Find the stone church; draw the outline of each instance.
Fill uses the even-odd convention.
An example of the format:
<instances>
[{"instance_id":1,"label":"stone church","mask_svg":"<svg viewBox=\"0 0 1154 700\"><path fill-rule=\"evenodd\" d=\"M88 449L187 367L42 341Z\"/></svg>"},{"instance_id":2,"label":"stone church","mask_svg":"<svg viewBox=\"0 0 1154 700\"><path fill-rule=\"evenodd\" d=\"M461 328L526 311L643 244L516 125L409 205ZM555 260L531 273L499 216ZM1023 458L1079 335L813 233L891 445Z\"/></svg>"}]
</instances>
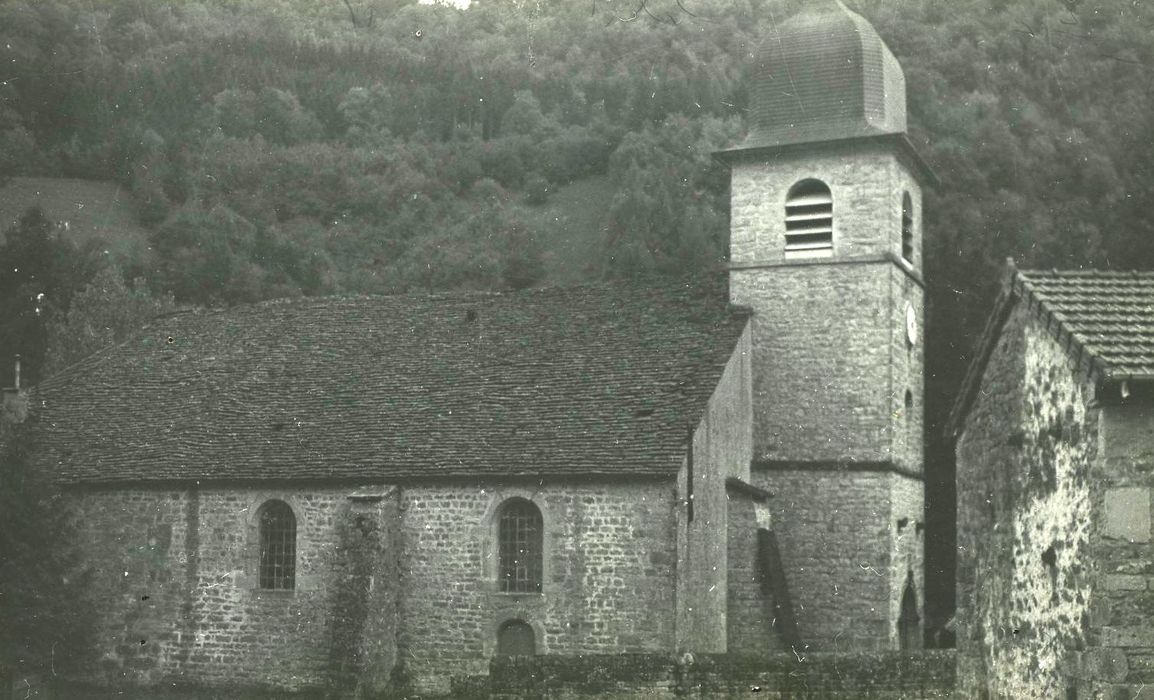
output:
<instances>
[{"instance_id":1,"label":"stone church","mask_svg":"<svg viewBox=\"0 0 1154 700\"><path fill-rule=\"evenodd\" d=\"M728 301L685 290L606 285L512 293L281 300L227 309L188 311L156 319L135 338L97 353L31 390L28 424L40 440L42 465L55 473L76 503L101 598L102 678L113 684L187 683L301 689L346 680L372 690L403 680L424 692L448 692L457 678L485 674L494 654L564 655L901 649L920 646L923 591L923 366L922 191L934 178L906 137L905 85L901 68L872 26L837 2L826 0L782 23L758 59L754 122L744 143L717 154L733 172Z\"/></svg>"}]
</instances>

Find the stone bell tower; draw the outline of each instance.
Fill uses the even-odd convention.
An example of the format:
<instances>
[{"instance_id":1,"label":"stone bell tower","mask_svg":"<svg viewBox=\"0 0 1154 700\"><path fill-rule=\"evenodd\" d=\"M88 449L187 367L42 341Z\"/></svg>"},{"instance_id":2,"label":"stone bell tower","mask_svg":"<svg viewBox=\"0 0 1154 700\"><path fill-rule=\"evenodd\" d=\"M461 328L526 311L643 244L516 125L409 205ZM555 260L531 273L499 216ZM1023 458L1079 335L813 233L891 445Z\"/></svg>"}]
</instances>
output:
<instances>
[{"instance_id":1,"label":"stone bell tower","mask_svg":"<svg viewBox=\"0 0 1154 700\"><path fill-rule=\"evenodd\" d=\"M763 40L756 73L753 120L747 141L717 155L731 165L730 299L753 309L754 457L751 476L756 485L775 493L773 518L801 643L812 650L920 647L923 597L923 363L922 190L934 177L906 137L905 83L900 65L871 25L836 0L812 0Z\"/></svg>"}]
</instances>

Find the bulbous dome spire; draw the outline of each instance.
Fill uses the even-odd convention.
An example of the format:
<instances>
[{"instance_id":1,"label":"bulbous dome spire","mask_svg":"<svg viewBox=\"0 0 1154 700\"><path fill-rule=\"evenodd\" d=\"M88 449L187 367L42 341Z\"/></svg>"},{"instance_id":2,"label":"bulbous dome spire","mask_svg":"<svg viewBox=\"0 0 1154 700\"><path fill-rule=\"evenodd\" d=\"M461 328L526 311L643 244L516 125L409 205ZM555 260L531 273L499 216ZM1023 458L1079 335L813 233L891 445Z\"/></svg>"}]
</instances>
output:
<instances>
[{"instance_id":1,"label":"bulbous dome spire","mask_svg":"<svg viewBox=\"0 0 1154 700\"><path fill-rule=\"evenodd\" d=\"M761 45L753 94L754 118L745 147L771 146L892 133L904 133L906 129L905 81L900 65L875 30L864 18L850 11L838 0L810 0L801 4L801 10L772 30Z\"/></svg>"}]
</instances>

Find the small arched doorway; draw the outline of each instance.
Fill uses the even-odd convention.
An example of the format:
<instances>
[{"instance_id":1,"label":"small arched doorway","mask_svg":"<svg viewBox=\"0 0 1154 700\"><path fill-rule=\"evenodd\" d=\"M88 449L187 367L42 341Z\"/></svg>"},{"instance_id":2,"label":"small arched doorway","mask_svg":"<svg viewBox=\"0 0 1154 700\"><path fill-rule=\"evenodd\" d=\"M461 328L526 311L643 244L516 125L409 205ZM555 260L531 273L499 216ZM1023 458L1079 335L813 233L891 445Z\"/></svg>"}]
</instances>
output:
<instances>
[{"instance_id":1,"label":"small arched doorway","mask_svg":"<svg viewBox=\"0 0 1154 700\"><path fill-rule=\"evenodd\" d=\"M922 645L922 635L918 610L917 597L913 582L912 571L907 576L907 583L902 598L900 615L898 621L899 648L905 650L920 649Z\"/></svg>"},{"instance_id":2,"label":"small arched doorway","mask_svg":"<svg viewBox=\"0 0 1154 700\"><path fill-rule=\"evenodd\" d=\"M536 651L535 634L531 626L522 620L513 619L505 622L500 626L497 636L497 656L524 656L535 655Z\"/></svg>"}]
</instances>

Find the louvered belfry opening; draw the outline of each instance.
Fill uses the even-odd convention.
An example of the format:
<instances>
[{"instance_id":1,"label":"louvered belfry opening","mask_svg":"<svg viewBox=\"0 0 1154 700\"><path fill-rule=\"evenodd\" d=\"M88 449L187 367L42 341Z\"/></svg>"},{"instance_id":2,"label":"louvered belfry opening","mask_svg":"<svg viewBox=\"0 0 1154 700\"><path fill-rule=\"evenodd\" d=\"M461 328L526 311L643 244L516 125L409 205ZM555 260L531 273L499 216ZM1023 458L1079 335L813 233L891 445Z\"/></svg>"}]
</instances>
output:
<instances>
[{"instance_id":1,"label":"louvered belfry opening","mask_svg":"<svg viewBox=\"0 0 1154 700\"><path fill-rule=\"evenodd\" d=\"M511 499L502 506L498 527L499 553L499 588L502 593L539 593L542 588L543 525L540 512L535 505L525 499Z\"/></svg>"},{"instance_id":2,"label":"louvered belfry opening","mask_svg":"<svg viewBox=\"0 0 1154 700\"><path fill-rule=\"evenodd\" d=\"M786 222L785 245L786 257L828 256L833 252L832 195L827 185L820 181L808 178L796 184L789 191L786 202L785 218Z\"/></svg>"},{"instance_id":3,"label":"louvered belfry opening","mask_svg":"<svg viewBox=\"0 0 1154 700\"><path fill-rule=\"evenodd\" d=\"M290 506L283 502L274 500L266 503L262 506L259 517L260 539L259 584L262 589L291 590L295 585L295 563L296 519Z\"/></svg>"},{"instance_id":4,"label":"louvered belfry opening","mask_svg":"<svg viewBox=\"0 0 1154 700\"><path fill-rule=\"evenodd\" d=\"M913 247L913 219L912 202L908 193L903 194L902 209L902 220L901 224L902 244L902 255L903 259L912 265L914 252Z\"/></svg>"}]
</instances>

